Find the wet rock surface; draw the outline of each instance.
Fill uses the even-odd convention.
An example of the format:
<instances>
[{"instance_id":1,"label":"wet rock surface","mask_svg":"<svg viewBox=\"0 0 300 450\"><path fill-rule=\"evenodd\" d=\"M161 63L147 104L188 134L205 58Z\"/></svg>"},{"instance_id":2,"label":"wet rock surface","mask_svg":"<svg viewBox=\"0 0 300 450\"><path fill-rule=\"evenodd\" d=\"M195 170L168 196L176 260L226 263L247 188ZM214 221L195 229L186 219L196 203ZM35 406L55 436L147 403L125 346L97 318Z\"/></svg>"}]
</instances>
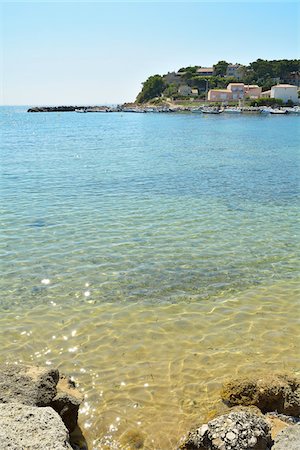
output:
<instances>
[{"instance_id":1,"label":"wet rock surface","mask_svg":"<svg viewBox=\"0 0 300 450\"><path fill-rule=\"evenodd\" d=\"M33 450L67 450L72 449L69 440L69 434L60 417L51 407L35 407L14 403L8 403L4 404L0 404L0 448L14 450L28 449Z\"/></svg>"},{"instance_id":2,"label":"wet rock surface","mask_svg":"<svg viewBox=\"0 0 300 450\"><path fill-rule=\"evenodd\" d=\"M267 450L271 448L272 442L270 431L270 426L263 417L247 411L235 411L219 417L190 432L184 442L180 447L181 450L240 450L244 449L249 450Z\"/></svg>"},{"instance_id":3,"label":"wet rock surface","mask_svg":"<svg viewBox=\"0 0 300 450\"><path fill-rule=\"evenodd\" d=\"M300 416L300 380L289 374L276 374L274 375L259 377L249 377L234 379L224 384L221 394L222 399L228 406L241 405L256 405L263 413L268 412L275 411L293 416Z\"/></svg>"},{"instance_id":4,"label":"wet rock surface","mask_svg":"<svg viewBox=\"0 0 300 450\"><path fill-rule=\"evenodd\" d=\"M299 450L300 448L300 424L298 424L296 425L289 426L278 433L275 439L274 445L271 450Z\"/></svg>"}]
</instances>

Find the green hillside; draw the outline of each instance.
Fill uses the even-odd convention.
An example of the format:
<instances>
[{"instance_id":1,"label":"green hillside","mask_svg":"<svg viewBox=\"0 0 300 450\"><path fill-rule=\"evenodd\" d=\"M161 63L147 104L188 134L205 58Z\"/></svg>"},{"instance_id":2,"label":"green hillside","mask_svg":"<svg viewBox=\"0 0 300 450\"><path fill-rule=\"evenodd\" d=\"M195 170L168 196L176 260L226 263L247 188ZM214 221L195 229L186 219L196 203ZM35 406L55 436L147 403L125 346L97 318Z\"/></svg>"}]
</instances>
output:
<instances>
[{"instance_id":1,"label":"green hillside","mask_svg":"<svg viewBox=\"0 0 300 450\"><path fill-rule=\"evenodd\" d=\"M228 67L233 65L225 61L220 61L214 65L212 74L203 76L198 71L202 66L190 66L180 68L177 72L173 72L163 75L157 74L149 77L146 81L142 83L142 88L136 99L136 103L143 103L160 96L176 98L181 96L178 92L179 87L184 85L198 90L197 98L205 98L205 93L208 89L219 88L225 88L230 82L243 82L246 84L257 84L262 87L263 91L270 89L271 86L278 83L287 83L299 85L300 73L300 60L289 60L285 59L279 60L268 60L258 59L247 66L237 64L236 77L228 76Z\"/></svg>"}]
</instances>

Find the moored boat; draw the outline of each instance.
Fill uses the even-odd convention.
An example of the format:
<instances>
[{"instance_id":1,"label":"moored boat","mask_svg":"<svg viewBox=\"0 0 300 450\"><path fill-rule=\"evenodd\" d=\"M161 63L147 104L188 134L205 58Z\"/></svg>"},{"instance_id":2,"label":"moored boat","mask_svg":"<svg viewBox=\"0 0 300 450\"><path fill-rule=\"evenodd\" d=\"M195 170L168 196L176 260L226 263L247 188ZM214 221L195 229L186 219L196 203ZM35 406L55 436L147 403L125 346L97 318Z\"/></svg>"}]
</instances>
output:
<instances>
[{"instance_id":1,"label":"moored boat","mask_svg":"<svg viewBox=\"0 0 300 450\"><path fill-rule=\"evenodd\" d=\"M285 109L273 109L269 111L271 115L272 114L276 114L280 115L284 114L288 114L288 111Z\"/></svg>"},{"instance_id":2,"label":"moored boat","mask_svg":"<svg viewBox=\"0 0 300 450\"><path fill-rule=\"evenodd\" d=\"M224 111L225 113L229 113L233 114L240 113L242 112L241 108L225 108Z\"/></svg>"},{"instance_id":3,"label":"moored boat","mask_svg":"<svg viewBox=\"0 0 300 450\"><path fill-rule=\"evenodd\" d=\"M223 112L223 110L222 109L214 108L206 108L202 109L202 111L204 114L219 114Z\"/></svg>"}]
</instances>

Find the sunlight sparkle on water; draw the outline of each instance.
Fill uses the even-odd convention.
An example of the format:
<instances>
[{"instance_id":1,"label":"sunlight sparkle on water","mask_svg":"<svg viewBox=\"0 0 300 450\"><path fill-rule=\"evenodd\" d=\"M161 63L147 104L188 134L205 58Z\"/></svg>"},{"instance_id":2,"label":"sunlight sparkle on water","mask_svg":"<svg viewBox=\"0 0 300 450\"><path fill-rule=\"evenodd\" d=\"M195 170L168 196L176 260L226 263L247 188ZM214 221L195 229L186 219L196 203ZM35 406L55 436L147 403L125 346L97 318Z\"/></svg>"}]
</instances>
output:
<instances>
[{"instance_id":1,"label":"sunlight sparkle on water","mask_svg":"<svg viewBox=\"0 0 300 450\"><path fill-rule=\"evenodd\" d=\"M72 347L67 350L71 353L72 353L76 352L78 349L78 347L74 346L76 347Z\"/></svg>"}]
</instances>

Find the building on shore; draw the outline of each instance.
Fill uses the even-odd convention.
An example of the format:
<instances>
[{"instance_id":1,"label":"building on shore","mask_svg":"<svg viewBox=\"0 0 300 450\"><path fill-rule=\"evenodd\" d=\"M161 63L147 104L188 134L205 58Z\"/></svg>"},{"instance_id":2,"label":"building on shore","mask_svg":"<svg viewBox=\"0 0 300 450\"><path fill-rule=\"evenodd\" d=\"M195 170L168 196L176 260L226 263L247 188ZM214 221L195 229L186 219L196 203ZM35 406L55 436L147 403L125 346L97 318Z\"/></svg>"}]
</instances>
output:
<instances>
[{"instance_id":1,"label":"building on shore","mask_svg":"<svg viewBox=\"0 0 300 450\"><path fill-rule=\"evenodd\" d=\"M208 95L208 101L220 101L222 102L227 101L242 100L246 98L256 99L260 97L262 88L257 85L246 85L243 83L229 83L226 89L213 89L209 90Z\"/></svg>"},{"instance_id":2,"label":"building on shore","mask_svg":"<svg viewBox=\"0 0 300 450\"><path fill-rule=\"evenodd\" d=\"M208 91L208 101L217 102L225 102L233 100L231 91L227 89L212 89Z\"/></svg>"},{"instance_id":3,"label":"building on shore","mask_svg":"<svg viewBox=\"0 0 300 450\"><path fill-rule=\"evenodd\" d=\"M244 92L245 97L248 98L253 99L257 99L261 97L262 92L262 88L257 85L245 85Z\"/></svg>"},{"instance_id":4,"label":"building on shore","mask_svg":"<svg viewBox=\"0 0 300 450\"><path fill-rule=\"evenodd\" d=\"M232 92L232 99L235 100L239 100L244 98L245 91L245 87L244 83L229 83L227 87L228 90Z\"/></svg>"},{"instance_id":5,"label":"building on shore","mask_svg":"<svg viewBox=\"0 0 300 450\"><path fill-rule=\"evenodd\" d=\"M277 84L279 85L272 86L271 89L270 96L271 98L275 98L283 100L284 102L291 101L295 103L298 103L299 99L298 98L298 87L294 85L284 84Z\"/></svg>"},{"instance_id":6,"label":"building on shore","mask_svg":"<svg viewBox=\"0 0 300 450\"><path fill-rule=\"evenodd\" d=\"M261 93L261 98L270 98L271 94L271 90L266 90L268 91L265 91Z\"/></svg>"}]
</instances>

